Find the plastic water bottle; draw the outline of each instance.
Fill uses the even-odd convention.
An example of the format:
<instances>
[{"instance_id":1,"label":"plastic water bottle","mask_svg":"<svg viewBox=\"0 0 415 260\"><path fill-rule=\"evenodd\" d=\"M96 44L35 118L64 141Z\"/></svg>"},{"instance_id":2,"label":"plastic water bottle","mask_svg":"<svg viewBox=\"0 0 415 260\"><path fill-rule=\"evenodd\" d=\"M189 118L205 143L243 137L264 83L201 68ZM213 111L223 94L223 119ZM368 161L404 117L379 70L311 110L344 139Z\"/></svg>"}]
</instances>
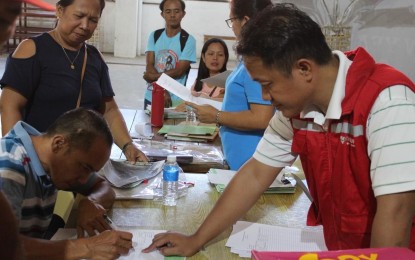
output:
<instances>
[{"instance_id":1,"label":"plastic water bottle","mask_svg":"<svg viewBox=\"0 0 415 260\"><path fill-rule=\"evenodd\" d=\"M193 125L197 125L198 123L197 117L195 112L193 108L189 106L186 106L186 124Z\"/></svg>"},{"instance_id":2,"label":"plastic water bottle","mask_svg":"<svg viewBox=\"0 0 415 260\"><path fill-rule=\"evenodd\" d=\"M178 192L178 185L179 171L180 169L176 161L176 156L172 155L168 155L167 160L163 168L163 204L167 206L174 206L177 204Z\"/></svg>"}]
</instances>

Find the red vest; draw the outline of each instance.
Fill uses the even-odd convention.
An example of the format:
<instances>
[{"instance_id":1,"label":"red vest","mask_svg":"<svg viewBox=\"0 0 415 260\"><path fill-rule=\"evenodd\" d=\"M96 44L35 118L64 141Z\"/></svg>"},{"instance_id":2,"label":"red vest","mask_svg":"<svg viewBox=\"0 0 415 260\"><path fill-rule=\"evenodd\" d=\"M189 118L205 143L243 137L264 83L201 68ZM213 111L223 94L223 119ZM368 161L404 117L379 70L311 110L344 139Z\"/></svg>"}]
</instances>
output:
<instances>
[{"instance_id":1,"label":"red vest","mask_svg":"<svg viewBox=\"0 0 415 260\"><path fill-rule=\"evenodd\" d=\"M369 113L376 99L382 90L393 85L405 85L415 91L415 87L411 80L398 71L384 64L376 64L371 56L363 48L359 48L354 51L346 53L349 59L353 61L346 78L345 98L342 102L342 114L340 119L331 121L326 131L309 119L292 118L291 122L294 130L294 136L292 148L293 152L299 154L306 177L310 192L314 200L308 212L307 225L323 224L325 241L329 250L349 249L370 247L371 228L376 209L376 200L373 193L370 175L370 160L367 154L366 124ZM415 232L412 228L412 241L415 241ZM413 250L415 244L411 242Z\"/></svg>"}]
</instances>

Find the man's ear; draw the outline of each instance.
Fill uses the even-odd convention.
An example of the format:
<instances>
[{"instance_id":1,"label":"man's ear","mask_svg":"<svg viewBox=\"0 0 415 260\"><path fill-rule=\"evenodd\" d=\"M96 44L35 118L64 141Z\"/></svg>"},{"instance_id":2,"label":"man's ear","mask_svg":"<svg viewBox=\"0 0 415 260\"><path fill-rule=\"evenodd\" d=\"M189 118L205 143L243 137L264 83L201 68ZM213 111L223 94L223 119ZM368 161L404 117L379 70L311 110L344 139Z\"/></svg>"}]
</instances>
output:
<instances>
[{"instance_id":1,"label":"man's ear","mask_svg":"<svg viewBox=\"0 0 415 260\"><path fill-rule=\"evenodd\" d=\"M53 152L57 152L63 149L67 144L67 142L64 136L60 135L57 135L52 138L52 150Z\"/></svg>"},{"instance_id":2,"label":"man's ear","mask_svg":"<svg viewBox=\"0 0 415 260\"><path fill-rule=\"evenodd\" d=\"M297 61L294 67L294 71L295 70L298 72L295 74L299 74L302 77L307 77L311 76L312 72L312 65L308 59L301 59Z\"/></svg>"}]
</instances>

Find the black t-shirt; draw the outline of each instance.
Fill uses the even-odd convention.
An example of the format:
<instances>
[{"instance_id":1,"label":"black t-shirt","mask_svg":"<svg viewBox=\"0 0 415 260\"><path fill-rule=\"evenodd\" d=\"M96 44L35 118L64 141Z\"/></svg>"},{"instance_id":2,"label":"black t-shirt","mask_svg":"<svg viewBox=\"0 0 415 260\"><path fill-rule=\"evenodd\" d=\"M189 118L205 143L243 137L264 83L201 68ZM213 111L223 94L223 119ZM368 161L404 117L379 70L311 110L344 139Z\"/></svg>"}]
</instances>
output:
<instances>
[{"instance_id":1,"label":"black t-shirt","mask_svg":"<svg viewBox=\"0 0 415 260\"><path fill-rule=\"evenodd\" d=\"M81 72L84 59L85 49L82 47L77 58L78 51L65 50L68 56L67 57L59 44L46 32L33 38L36 46L36 54L30 58L24 59L19 59L13 58L11 54L7 59L5 73L0 81L1 87L9 86L18 92L26 98L28 102L23 116L23 120L38 130L43 132L61 115L65 112L75 108L77 102L81 84ZM81 107L89 108L97 110L99 107L104 97L113 97L114 95L109 76L108 68L97 49L91 45L87 45L87 64L83 82L82 90ZM71 64L68 58L73 62L75 69L71 69Z\"/></svg>"}]
</instances>

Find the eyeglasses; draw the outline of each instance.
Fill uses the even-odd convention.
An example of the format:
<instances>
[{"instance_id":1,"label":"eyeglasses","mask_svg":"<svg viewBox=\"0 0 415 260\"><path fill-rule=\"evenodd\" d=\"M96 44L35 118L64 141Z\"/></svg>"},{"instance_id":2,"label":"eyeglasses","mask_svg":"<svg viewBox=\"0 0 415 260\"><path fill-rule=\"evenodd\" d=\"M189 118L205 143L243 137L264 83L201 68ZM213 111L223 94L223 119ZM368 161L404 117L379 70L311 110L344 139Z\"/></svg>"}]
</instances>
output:
<instances>
[{"instance_id":1,"label":"eyeglasses","mask_svg":"<svg viewBox=\"0 0 415 260\"><path fill-rule=\"evenodd\" d=\"M232 28L233 24L233 20L238 19L237 17L234 17L230 18L225 20L225 21L228 27L231 28Z\"/></svg>"}]
</instances>

